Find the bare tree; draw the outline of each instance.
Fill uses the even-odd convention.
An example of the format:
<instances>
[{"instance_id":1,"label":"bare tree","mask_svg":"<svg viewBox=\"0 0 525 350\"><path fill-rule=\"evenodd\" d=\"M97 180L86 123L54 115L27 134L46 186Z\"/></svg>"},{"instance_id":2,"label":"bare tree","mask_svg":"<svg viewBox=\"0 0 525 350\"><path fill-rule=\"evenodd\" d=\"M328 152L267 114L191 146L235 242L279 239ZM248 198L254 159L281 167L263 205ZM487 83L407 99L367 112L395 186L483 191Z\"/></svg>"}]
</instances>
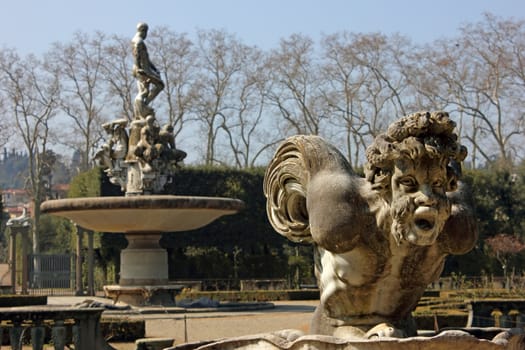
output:
<instances>
[{"instance_id":1,"label":"bare tree","mask_svg":"<svg viewBox=\"0 0 525 350\"><path fill-rule=\"evenodd\" d=\"M522 53L525 49L523 38L525 34L523 22L504 21L487 14L484 21L462 27L456 40L443 40L435 42L433 47L419 53L418 60L422 65L422 69L412 80L418 92L434 103L458 111L462 117L461 134L471 145L471 158L475 167L479 156L489 165L497 161L501 164L511 165L516 155L522 153L523 135L525 124L525 115L523 111L525 106L524 91L525 86L521 81L519 72L522 65Z\"/></svg>"},{"instance_id":2,"label":"bare tree","mask_svg":"<svg viewBox=\"0 0 525 350\"><path fill-rule=\"evenodd\" d=\"M366 83L370 78L368 70L355 60L352 35L347 32L341 32L323 38L322 43L324 62L322 70L328 81L323 90L324 98L330 109L330 120L336 129L335 135L341 135L347 150L347 154L351 164L357 166L360 150L366 146L364 138L376 127L370 124L375 121L365 108L365 101L370 96L363 96L363 90Z\"/></svg>"},{"instance_id":3,"label":"bare tree","mask_svg":"<svg viewBox=\"0 0 525 350\"><path fill-rule=\"evenodd\" d=\"M409 40L403 36L395 35L389 37L378 33L370 34L356 34L353 38L350 51L355 61L368 72L367 79L364 85L364 94L369 96L365 101L368 105L367 109L371 112L370 118L375 121L371 128L371 132L374 136L393 119L407 114L407 106L411 104L410 98L411 96L408 92L409 85L402 73L402 63L406 52L411 50Z\"/></svg>"},{"instance_id":4,"label":"bare tree","mask_svg":"<svg viewBox=\"0 0 525 350\"><path fill-rule=\"evenodd\" d=\"M480 123L478 119L472 118L468 121L462 107L467 99L465 88L471 79L470 58L464 54L456 40L438 40L432 44L420 48L411 54L404 67L404 73L415 93L417 104L422 109L449 110L459 114L458 135L470 144L469 151L472 167L476 167L479 152L484 152L478 145L478 140L480 136ZM471 100L470 103L476 103L475 109L481 109L481 100Z\"/></svg>"},{"instance_id":5,"label":"bare tree","mask_svg":"<svg viewBox=\"0 0 525 350\"><path fill-rule=\"evenodd\" d=\"M242 68L246 63L247 52L249 49L233 36L223 31L212 30L210 31L199 31L198 35L199 73L197 79L197 85L199 93L195 102L194 111L196 117L204 134L204 143L206 147L204 154L204 164L209 165L216 163L224 163L217 155L217 141L219 133L235 111L235 92L238 87L238 82L241 77Z\"/></svg>"},{"instance_id":6,"label":"bare tree","mask_svg":"<svg viewBox=\"0 0 525 350\"><path fill-rule=\"evenodd\" d=\"M271 87L268 97L268 102L284 120L284 125L289 133L320 135L322 126L322 121L326 115L326 109L321 98L320 86L322 83L318 63L315 58L315 49L313 39L300 34L293 34L289 38L281 40L279 48L271 52L269 59Z\"/></svg>"},{"instance_id":7,"label":"bare tree","mask_svg":"<svg viewBox=\"0 0 525 350\"><path fill-rule=\"evenodd\" d=\"M517 91L522 91L525 87L525 29L525 20L505 20L499 19L497 22L499 26L504 28L505 39L508 43L509 47L508 53L511 58L509 62L510 63L508 67L514 78L511 82L513 87L517 88ZM512 98L519 98L520 100L524 98L523 94L518 93ZM490 14L486 14L486 17L490 18L495 21Z\"/></svg>"},{"instance_id":8,"label":"bare tree","mask_svg":"<svg viewBox=\"0 0 525 350\"><path fill-rule=\"evenodd\" d=\"M8 111L13 116L17 132L15 138L23 143L28 154L28 168L27 189L33 199L33 253L39 253L39 236L38 232L40 219L40 204L45 198L47 191L46 185L50 185L45 177L49 170L49 156L48 148L51 134L50 121L56 115L59 93L59 82L58 71L45 70L41 62L31 55L22 60L14 50L3 50L0 54L0 88L4 95L8 104Z\"/></svg>"},{"instance_id":9,"label":"bare tree","mask_svg":"<svg viewBox=\"0 0 525 350\"><path fill-rule=\"evenodd\" d=\"M325 36L321 42L324 60L322 68L327 81L323 88L324 96L326 103L330 108L330 121L335 127L336 135L343 138L351 162L356 167L360 161L369 141L385 128L392 119L406 113L405 105L410 102L407 93L407 83L402 73L401 65L405 52L410 49L408 39L397 35L390 37L375 33L367 34L358 34L346 32L340 32L332 35Z\"/></svg>"},{"instance_id":10,"label":"bare tree","mask_svg":"<svg viewBox=\"0 0 525 350\"><path fill-rule=\"evenodd\" d=\"M53 43L51 51L47 56L47 63L51 70L61 72L61 93L60 106L62 110L72 121L71 130L61 137L66 140L68 145L81 152L81 170L89 169L91 156L97 145L103 136L101 125L107 118L102 117L104 106L104 96L106 91L103 85L102 72L102 65L106 58L104 51L105 34L98 32L91 36L78 31L71 42L65 44L59 43Z\"/></svg>"},{"instance_id":11,"label":"bare tree","mask_svg":"<svg viewBox=\"0 0 525 350\"><path fill-rule=\"evenodd\" d=\"M235 89L231 116L222 125L222 129L226 134L235 166L241 168L253 167L260 158L275 145L282 140L279 133L272 132L272 125L264 124L268 119L268 114L266 108L266 98L270 84L266 79L268 75L263 52L256 48L247 48L245 52L245 63L241 68L237 89Z\"/></svg>"},{"instance_id":12,"label":"bare tree","mask_svg":"<svg viewBox=\"0 0 525 350\"><path fill-rule=\"evenodd\" d=\"M130 121L133 119L134 112L133 109L133 101L136 95L135 86L135 79L132 75L132 60L131 53L130 38L118 36L114 35L106 43L104 47L104 59L101 63L103 74L103 78L107 85L107 100L112 102L111 104L115 106L119 106L115 111L115 115L120 115Z\"/></svg>"},{"instance_id":13,"label":"bare tree","mask_svg":"<svg viewBox=\"0 0 525 350\"><path fill-rule=\"evenodd\" d=\"M178 34L165 27L158 27L152 32L150 40L152 49L152 54L155 58L155 62L163 77L165 84L164 93L161 99L164 103L157 111L157 118L164 113L167 119L167 123L173 126L175 136L179 135L190 115L190 107L196 100L199 92L197 88L196 80L197 76L197 53L194 48L192 42L188 39L186 34Z\"/></svg>"},{"instance_id":14,"label":"bare tree","mask_svg":"<svg viewBox=\"0 0 525 350\"><path fill-rule=\"evenodd\" d=\"M8 142L13 132L14 124L12 119L4 117L10 114L9 109L8 102L4 95L0 93L0 115L3 115L2 121L0 124L0 148L3 148Z\"/></svg>"},{"instance_id":15,"label":"bare tree","mask_svg":"<svg viewBox=\"0 0 525 350\"><path fill-rule=\"evenodd\" d=\"M324 75L327 79L327 83L323 91L323 95L326 102L330 109L331 120L337 129L335 135L341 135L347 150L347 154L351 164L356 165L358 149L361 139L355 137L363 135L360 131L366 124L365 113L361 108L360 101L359 90L366 80L366 72L352 59L352 55L348 54L349 46L349 33L343 32L327 36L322 39L321 44L323 51L324 62L321 69Z\"/></svg>"}]
</instances>

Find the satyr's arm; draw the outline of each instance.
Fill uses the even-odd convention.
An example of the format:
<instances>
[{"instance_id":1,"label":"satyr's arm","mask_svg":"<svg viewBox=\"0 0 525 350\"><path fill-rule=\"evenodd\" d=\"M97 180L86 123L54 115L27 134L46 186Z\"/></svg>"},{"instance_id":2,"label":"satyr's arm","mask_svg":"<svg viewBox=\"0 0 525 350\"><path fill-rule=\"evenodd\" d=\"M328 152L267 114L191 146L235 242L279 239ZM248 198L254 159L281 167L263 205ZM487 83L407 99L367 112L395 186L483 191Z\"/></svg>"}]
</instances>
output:
<instances>
[{"instance_id":1,"label":"satyr's arm","mask_svg":"<svg viewBox=\"0 0 525 350\"><path fill-rule=\"evenodd\" d=\"M375 220L369 212L368 205L359 193L364 180L350 173L344 172L327 172L323 171L316 174L311 180L307 189L307 209L309 216L310 231L314 242L325 249L337 253L341 253L353 249L363 235L370 235L377 231Z\"/></svg>"},{"instance_id":2,"label":"satyr's arm","mask_svg":"<svg viewBox=\"0 0 525 350\"><path fill-rule=\"evenodd\" d=\"M363 235L370 235L377 231L374 218L370 215L367 203L363 198L361 189L366 181L355 175L345 157L333 146L318 136L298 135L285 140L279 147L266 170L263 189L267 200L266 206L269 221L277 232L295 242L314 243L327 250L337 253L346 252L352 249Z\"/></svg>"},{"instance_id":3,"label":"satyr's arm","mask_svg":"<svg viewBox=\"0 0 525 350\"><path fill-rule=\"evenodd\" d=\"M474 246L478 237L478 233L476 221L470 198L470 191L465 184L460 183L459 189L448 195L452 205L451 215L447 221L441 234L438 240L444 252L451 254L464 254L470 251Z\"/></svg>"}]
</instances>

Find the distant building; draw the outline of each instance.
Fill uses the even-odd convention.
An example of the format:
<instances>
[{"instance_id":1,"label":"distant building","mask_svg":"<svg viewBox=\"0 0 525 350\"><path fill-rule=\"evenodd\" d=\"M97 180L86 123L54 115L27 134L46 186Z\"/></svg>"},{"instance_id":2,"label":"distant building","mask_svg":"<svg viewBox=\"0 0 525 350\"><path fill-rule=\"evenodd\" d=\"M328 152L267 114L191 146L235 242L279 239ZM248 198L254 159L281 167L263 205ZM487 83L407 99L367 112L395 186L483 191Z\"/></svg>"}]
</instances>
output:
<instances>
[{"instance_id":1,"label":"distant building","mask_svg":"<svg viewBox=\"0 0 525 350\"><path fill-rule=\"evenodd\" d=\"M54 184L53 186L52 184L51 194L51 198L49 199L58 199L65 198L67 197L67 193L69 190L70 185L68 184Z\"/></svg>"},{"instance_id":2,"label":"distant building","mask_svg":"<svg viewBox=\"0 0 525 350\"><path fill-rule=\"evenodd\" d=\"M8 213L9 217L15 217L21 215L24 207L27 209L27 214L32 217L33 211L33 203L31 198L29 194L26 190L22 189L6 189L2 191L2 196L3 210ZM69 189L69 184L56 184L51 187L50 199L54 199L65 198Z\"/></svg>"},{"instance_id":3,"label":"distant building","mask_svg":"<svg viewBox=\"0 0 525 350\"><path fill-rule=\"evenodd\" d=\"M9 217L13 217L21 215L24 207L26 207L30 216L33 211L31 199L26 190L22 189L6 189L2 191L2 196L3 210L8 213Z\"/></svg>"}]
</instances>

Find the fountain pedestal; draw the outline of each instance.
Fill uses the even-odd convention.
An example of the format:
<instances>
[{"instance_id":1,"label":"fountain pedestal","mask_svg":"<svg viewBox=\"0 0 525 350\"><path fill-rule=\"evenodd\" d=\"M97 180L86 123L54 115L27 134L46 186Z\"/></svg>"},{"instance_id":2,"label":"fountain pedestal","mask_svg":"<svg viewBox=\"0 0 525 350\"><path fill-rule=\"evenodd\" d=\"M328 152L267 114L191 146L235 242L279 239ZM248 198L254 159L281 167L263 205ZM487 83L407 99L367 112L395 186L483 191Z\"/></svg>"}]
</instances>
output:
<instances>
[{"instance_id":1,"label":"fountain pedestal","mask_svg":"<svg viewBox=\"0 0 525 350\"><path fill-rule=\"evenodd\" d=\"M175 294L182 289L182 286L168 284L168 259L166 250L160 247L159 242L161 234L137 233L125 235L129 245L121 251L121 265L119 285L110 285L104 286L105 296L115 301L120 301L134 306L152 305L175 306Z\"/></svg>"},{"instance_id":2,"label":"fountain pedestal","mask_svg":"<svg viewBox=\"0 0 525 350\"><path fill-rule=\"evenodd\" d=\"M175 306L175 295L182 290L184 286L180 285L174 285L167 284L163 285L110 285L102 286L106 297L111 299L115 302L122 302L134 306Z\"/></svg>"},{"instance_id":3,"label":"fountain pedestal","mask_svg":"<svg viewBox=\"0 0 525 350\"><path fill-rule=\"evenodd\" d=\"M166 250L160 247L159 242L162 234L125 234L128 241L128 245L121 253L120 285L124 286L135 285L152 285L167 284L168 280L168 260Z\"/></svg>"}]
</instances>

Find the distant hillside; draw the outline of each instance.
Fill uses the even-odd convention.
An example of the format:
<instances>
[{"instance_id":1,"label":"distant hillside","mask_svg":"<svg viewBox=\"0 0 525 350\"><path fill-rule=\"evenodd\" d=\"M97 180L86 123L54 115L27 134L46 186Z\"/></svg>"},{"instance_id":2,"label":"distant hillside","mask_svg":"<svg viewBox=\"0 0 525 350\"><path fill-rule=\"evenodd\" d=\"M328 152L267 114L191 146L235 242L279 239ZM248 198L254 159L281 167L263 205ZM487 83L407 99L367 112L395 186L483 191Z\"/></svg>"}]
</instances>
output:
<instances>
[{"instance_id":1,"label":"distant hillside","mask_svg":"<svg viewBox=\"0 0 525 350\"><path fill-rule=\"evenodd\" d=\"M14 149L8 152L5 148L0 158L0 189L19 188L23 188L28 175L28 157L27 153L21 152ZM70 168L61 160L61 156L53 153L56 159L52 172L52 182L55 184L69 183L72 175Z\"/></svg>"},{"instance_id":2,"label":"distant hillside","mask_svg":"<svg viewBox=\"0 0 525 350\"><path fill-rule=\"evenodd\" d=\"M25 180L27 177L28 158L27 154L22 154L22 152L17 152L13 149L9 154L5 148L4 152L0 164L0 188L4 189L11 188L23 188Z\"/></svg>"}]
</instances>

